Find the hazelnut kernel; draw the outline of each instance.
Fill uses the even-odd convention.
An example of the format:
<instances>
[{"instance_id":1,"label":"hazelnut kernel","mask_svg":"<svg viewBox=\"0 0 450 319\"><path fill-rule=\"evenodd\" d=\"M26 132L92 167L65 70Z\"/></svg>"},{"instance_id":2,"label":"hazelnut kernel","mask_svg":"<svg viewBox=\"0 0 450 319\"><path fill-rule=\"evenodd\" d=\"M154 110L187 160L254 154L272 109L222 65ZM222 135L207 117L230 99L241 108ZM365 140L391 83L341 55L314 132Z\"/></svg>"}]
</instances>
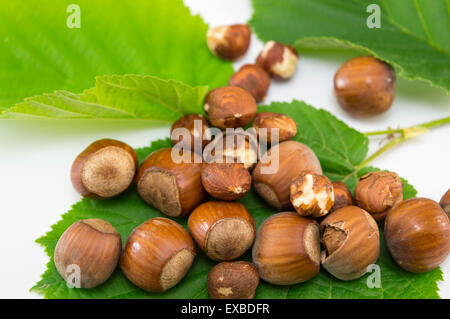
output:
<instances>
[{"instance_id":1,"label":"hazelnut kernel","mask_svg":"<svg viewBox=\"0 0 450 319\"><path fill-rule=\"evenodd\" d=\"M250 93L255 99L257 103L261 102L265 97L269 88L270 84L270 77L266 71L258 65L254 64L245 64L231 77L228 83L229 86L235 86L240 87L244 89Z\"/></svg>"},{"instance_id":2,"label":"hazelnut kernel","mask_svg":"<svg viewBox=\"0 0 450 319\"><path fill-rule=\"evenodd\" d=\"M250 43L251 35L251 30L248 25L238 24L233 25L214 27L209 30L207 34L207 44L211 52L215 55L223 59L230 60L234 60L244 55L247 51Z\"/></svg>"},{"instance_id":3,"label":"hazelnut kernel","mask_svg":"<svg viewBox=\"0 0 450 319\"><path fill-rule=\"evenodd\" d=\"M194 151L194 147L197 142L203 149L210 141L207 137L208 137L210 126L208 121L203 115L199 114L190 114L181 117L181 118L174 122L171 128L171 137L172 145L176 145L178 143L182 143L183 149ZM182 135L176 135L178 129L186 129L189 134L188 136Z\"/></svg>"},{"instance_id":4,"label":"hazelnut kernel","mask_svg":"<svg viewBox=\"0 0 450 319\"><path fill-rule=\"evenodd\" d=\"M282 44L274 41L268 41L265 45L262 51L257 58L256 64L260 65L263 68L272 76L276 78L283 79L287 79L291 77L295 72L297 65L298 60L298 56L297 52L295 48L291 46Z\"/></svg>"},{"instance_id":5,"label":"hazelnut kernel","mask_svg":"<svg viewBox=\"0 0 450 319\"><path fill-rule=\"evenodd\" d=\"M290 117L286 115L272 112L262 112L257 114L254 120L252 125L255 130L260 140L265 140L267 144L273 143L277 142L272 140L273 135L275 134L274 129L278 129L278 142L281 142L292 139L297 133L297 126L294 120ZM260 129L265 129L267 130L265 135L261 134Z\"/></svg>"},{"instance_id":6,"label":"hazelnut kernel","mask_svg":"<svg viewBox=\"0 0 450 319\"><path fill-rule=\"evenodd\" d=\"M332 182L334 194L334 204L330 212L332 212L342 207L354 205L353 197L352 194L348 188L345 184L345 183L338 181Z\"/></svg>"}]
</instances>

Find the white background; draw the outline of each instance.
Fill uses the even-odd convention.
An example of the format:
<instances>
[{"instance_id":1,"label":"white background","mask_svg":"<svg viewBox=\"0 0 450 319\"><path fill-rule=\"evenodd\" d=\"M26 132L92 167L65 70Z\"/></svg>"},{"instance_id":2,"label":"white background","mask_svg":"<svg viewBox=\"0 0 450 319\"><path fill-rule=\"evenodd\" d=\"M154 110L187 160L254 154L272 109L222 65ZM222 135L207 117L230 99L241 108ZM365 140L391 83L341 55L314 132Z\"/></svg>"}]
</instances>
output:
<instances>
[{"instance_id":1,"label":"white background","mask_svg":"<svg viewBox=\"0 0 450 319\"><path fill-rule=\"evenodd\" d=\"M0 223L0 298L41 298L28 290L40 279L48 259L42 248L33 241L44 233L81 197L73 190L69 177L70 166L78 153L94 140L106 137L122 140L135 147L147 146L152 139L169 136L169 128L152 128L150 123L127 121L19 121L8 120L0 122L0 212L2 217ZM265 102L303 100L314 106L326 109L353 127L361 131L381 130L387 127L405 127L450 115L450 97L440 90L421 82L409 82L398 78L396 99L390 111L380 116L364 120L352 118L340 109L333 96L333 76L338 67L352 55L315 52L300 52L299 68L293 79L284 83L273 82ZM450 185L449 154L450 126L445 126L398 146L374 161L372 165L394 171L406 178L415 186L421 196L430 198L438 201ZM253 13L249 1L235 0L185 0L193 13L201 15L206 22L214 26L248 21ZM245 63L253 62L262 47L262 43L253 35L250 49L244 58L235 64L235 68ZM450 258L442 265L445 280L439 284L441 297L450 298ZM371 139L371 153L379 147L379 140Z\"/></svg>"}]
</instances>

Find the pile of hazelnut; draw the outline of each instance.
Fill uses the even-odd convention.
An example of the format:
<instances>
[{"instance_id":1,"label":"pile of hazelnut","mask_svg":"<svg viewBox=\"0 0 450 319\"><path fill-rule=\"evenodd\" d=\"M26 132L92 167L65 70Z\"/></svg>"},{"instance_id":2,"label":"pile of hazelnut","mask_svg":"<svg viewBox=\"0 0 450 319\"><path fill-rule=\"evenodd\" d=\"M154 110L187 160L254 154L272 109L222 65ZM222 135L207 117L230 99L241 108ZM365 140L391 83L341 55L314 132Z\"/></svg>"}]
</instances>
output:
<instances>
[{"instance_id":1,"label":"pile of hazelnut","mask_svg":"<svg viewBox=\"0 0 450 319\"><path fill-rule=\"evenodd\" d=\"M69 280L68 266L77 265L81 270L80 287L91 288L104 284L119 263L124 275L137 286L147 291L162 292L178 284L189 270L196 256L196 247L212 260L220 262L209 272L207 279L208 292L212 298L253 298L260 278L272 284L289 285L307 281L317 275L321 266L338 279L353 280L364 275L368 266L376 262L380 251L380 235L377 222L384 223L384 234L390 254L402 268L417 273L431 270L443 262L450 251L450 222L448 216L450 204L450 191L442 198L441 205L429 199L419 198L403 200L403 185L398 175L392 172L376 171L361 177L353 195L343 182L332 182L323 174L319 160L309 147L293 139L297 133L296 123L287 115L268 112L257 113L257 103L265 97L271 77L287 79L294 73L298 57L295 48L271 41L265 47L254 64L244 66L232 76L228 86L211 90L204 100L204 109L209 119L200 114L182 116L171 128L172 146L152 152L139 166L136 152L126 143L109 139L96 141L86 148L74 161L71 172L72 184L82 196L95 199L111 198L126 191L135 179L139 196L147 203L169 217L188 217L188 231L172 219L158 217L149 219L131 232L123 248L120 235L111 224L101 219L80 220L69 227L60 238L55 249L54 259L57 270L65 280ZM212 28L208 33L208 47L221 58L235 59L246 53L250 39L250 29L246 25ZM236 201L248 193L251 186L262 199L279 212L264 221L257 231L253 216L244 205ZM253 262L235 261L251 248ZM247 135L235 129L251 125L256 135ZM272 145L266 153L260 149L263 143ZM213 125L217 131L214 140L209 133ZM180 128L183 134L174 134ZM270 169L276 160L276 169Z\"/></svg>"}]
</instances>

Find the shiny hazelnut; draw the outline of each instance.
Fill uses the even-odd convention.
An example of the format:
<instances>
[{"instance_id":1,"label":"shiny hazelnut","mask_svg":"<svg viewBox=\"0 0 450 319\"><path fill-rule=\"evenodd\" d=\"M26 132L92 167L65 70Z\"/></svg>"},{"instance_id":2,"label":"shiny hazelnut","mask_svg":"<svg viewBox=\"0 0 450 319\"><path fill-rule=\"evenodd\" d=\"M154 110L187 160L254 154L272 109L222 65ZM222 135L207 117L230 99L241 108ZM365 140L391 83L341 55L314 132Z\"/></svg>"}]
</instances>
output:
<instances>
[{"instance_id":1,"label":"shiny hazelnut","mask_svg":"<svg viewBox=\"0 0 450 319\"><path fill-rule=\"evenodd\" d=\"M252 125L254 129L255 129L259 139L266 141L267 144L273 143L277 143L276 138L272 141L272 136L276 135L274 129L278 129L278 142L281 142L292 139L297 133L297 126L294 120L290 117L286 115L277 113L269 112L262 112L257 114L254 120ZM266 129L266 132L261 132L263 131L259 129Z\"/></svg>"},{"instance_id":2,"label":"shiny hazelnut","mask_svg":"<svg viewBox=\"0 0 450 319\"><path fill-rule=\"evenodd\" d=\"M181 217L186 215L206 198L206 193L201 183L201 159L194 153L185 150L181 156L187 160L174 158L171 147L152 152L142 163L138 171L136 179L138 193L146 202L159 210L166 215L174 217Z\"/></svg>"},{"instance_id":3,"label":"shiny hazelnut","mask_svg":"<svg viewBox=\"0 0 450 319\"><path fill-rule=\"evenodd\" d=\"M253 186L257 193L269 204L273 207L278 210L288 209L292 207L290 200L290 185L294 179L298 177L301 172L306 170L318 174L323 174L320 163L313 151L307 146L299 142L293 141L286 141L272 147L269 151L264 154L252 172L252 180Z\"/></svg>"},{"instance_id":4,"label":"shiny hazelnut","mask_svg":"<svg viewBox=\"0 0 450 319\"><path fill-rule=\"evenodd\" d=\"M265 97L269 88L270 84L270 76L264 69L259 66L255 64L245 64L231 77L228 83L229 86L236 86L241 88L249 92L254 98L257 103L261 102Z\"/></svg>"},{"instance_id":5,"label":"shiny hazelnut","mask_svg":"<svg viewBox=\"0 0 450 319\"><path fill-rule=\"evenodd\" d=\"M334 192L334 204L330 212L332 212L342 207L354 205L353 197L352 194L348 188L345 184L345 183L338 181L336 181L332 183L332 184Z\"/></svg>"},{"instance_id":6,"label":"shiny hazelnut","mask_svg":"<svg viewBox=\"0 0 450 319\"><path fill-rule=\"evenodd\" d=\"M253 120L257 111L257 106L255 100L252 95L242 88L233 86L227 86L225 87L218 88L209 92L204 101L204 109L208 116L211 123L215 126L221 129L243 127Z\"/></svg>"},{"instance_id":7,"label":"shiny hazelnut","mask_svg":"<svg viewBox=\"0 0 450 319\"><path fill-rule=\"evenodd\" d=\"M264 69L272 76L276 78L283 79L287 79L291 77L295 72L297 66L298 58L298 54L295 48L291 46L282 44L274 41L268 41L265 45L262 51L257 58L256 64L261 66Z\"/></svg>"},{"instance_id":8,"label":"shiny hazelnut","mask_svg":"<svg viewBox=\"0 0 450 319\"><path fill-rule=\"evenodd\" d=\"M214 260L223 261L233 260L239 257L247 251L253 243L255 236L255 224L252 216L245 207L245 206L237 202L230 202L210 201L200 205L189 215L188 224L189 231L197 244L205 253L210 258Z\"/></svg>"},{"instance_id":9,"label":"shiny hazelnut","mask_svg":"<svg viewBox=\"0 0 450 319\"><path fill-rule=\"evenodd\" d=\"M343 280L351 280L356 279L364 275L367 271L367 266L376 262L379 256L380 248L379 230L376 222L371 215L360 208L355 206L346 206L335 211L327 215L320 225L321 229L321 239L325 247L321 254L321 262L323 267L331 274L337 278Z\"/></svg>"},{"instance_id":10,"label":"shiny hazelnut","mask_svg":"<svg viewBox=\"0 0 450 319\"><path fill-rule=\"evenodd\" d=\"M450 188L442 197L440 201L440 204L443 209L450 218Z\"/></svg>"},{"instance_id":11,"label":"shiny hazelnut","mask_svg":"<svg viewBox=\"0 0 450 319\"><path fill-rule=\"evenodd\" d=\"M122 142L111 139L103 139L94 142L87 147L83 152L78 155L72 165L71 172L71 180L74 187L82 196L96 199L113 197L125 191L131 185L137 168L138 162L137 155L133 148Z\"/></svg>"},{"instance_id":12,"label":"shiny hazelnut","mask_svg":"<svg viewBox=\"0 0 450 319\"><path fill-rule=\"evenodd\" d=\"M355 115L374 115L382 113L388 110L393 102L395 96L396 80L395 70L388 64L373 57L365 56L361 56L350 60L343 64L336 73L334 79L334 89L337 100L340 106L346 111Z\"/></svg>"},{"instance_id":13,"label":"shiny hazelnut","mask_svg":"<svg viewBox=\"0 0 450 319\"><path fill-rule=\"evenodd\" d=\"M252 253L253 260L257 267L261 278L270 283L278 285L287 285L300 283L308 280L317 275L320 269L320 234L318 224L313 220L302 217L293 212L282 212L274 215L265 220L258 231Z\"/></svg>"},{"instance_id":14,"label":"shiny hazelnut","mask_svg":"<svg viewBox=\"0 0 450 319\"><path fill-rule=\"evenodd\" d=\"M249 262L241 261L236 261L234 262L222 262L213 267L209 273L207 279L208 292L210 297L214 299L254 299L255 291L259 283L259 276L258 271L255 265Z\"/></svg>"},{"instance_id":15,"label":"shiny hazelnut","mask_svg":"<svg viewBox=\"0 0 450 319\"><path fill-rule=\"evenodd\" d=\"M374 218L378 221L384 220L385 217L389 209L399 202L403 200L403 184L399 176L395 172L378 171L372 172L361 177L359 182L356 187L354 194L357 205L373 215Z\"/></svg>"},{"instance_id":16,"label":"shiny hazelnut","mask_svg":"<svg viewBox=\"0 0 450 319\"><path fill-rule=\"evenodd\" d=\"M174 122L171 128L171 140L173 145L181 143L183 149L191 150L192 151L196 150L194 146L198 144L198 148L200 152L210 141L209 132L210 126L208 121L203 115L199 114L190 114L181 117L181 118ZM186 129L186 131L180 130L178 129Z\"/></svg>"},{"instance_id":17,"label":"shiny hazelnut","mask_svg":"<svg viewBox=\"0 0 450 319\"><path fill-rule=\"evenodd\" d=\"M202 169L201 174L201 178L204 189L214 198L225 200L236 200L246 195L250 189L251 183L251 176L250 174L243 164L235 163L216 163L204 163Z\"/></svg>"},{"instance_id":18,"label":"shiny hazelnut","mask_svg":"<svg viewBox=\"0 0 450 319\"><path fill-rule=\"evenodd\" d=\"M290 184L290 199L293 206L300 216L321 217L326 215L334 205L334 191L330 180L326 176L304 171Z\"/></svg>"},{"instance_id":19,"label":"shiny hazelnut","mask_svg":"<svg viewBox=\"0 0 450 319\"><path fill-rule=\"evenodd\" d=\"M117 265L122 247L121 237L110 223L100 219L87 219L78 221L73 224L62 234L57 243L54 254L54 260L56 268L59 273L68 283L80 288L92 288L102 284L111 276ZM79 283L74 276L75 282L72 282L71 275L75 274L77 267L79 271Z\"/></svg>"},{"instance_id":20,"label":"shiny hazelnut","mask_svg":"<svg viewBox=\"0 0 450 319\"><path fill-rule=\"evenodd\" d=\"M250 43L251 35L251 30L248 25L240 24L234 24L236 25L214 27L209 30L207 34L207 44L211 52L215 55L223 59L230 60L235 60L244 55L247 51Z\"/></svg>"},{"instance_id":21,"label":"shiny hazelnut","mask_svg":"<svg viewBox=\"0 0 450 319\"><path fill-rule=\"evenodd\" d=\"M437 267L446 259L450 252L450 224L449 219L438 203L432 200L424 198L411 198L403 201L394 206L389 212L385 220L384 233L387 246L392 256L399 266L408 271L419 273L429 271Z\"/></svg>"},{"instance_id":22,"label":"shiny hazelnut","mask_svg":"<svg viewBox=\"0 0 450 319\"><path fill-rule=\"evenodd\" d=\"M120 261L121 270L128 279L137 286L145 290L153 292L162 292L167 290L178 284L186 274L190 268L196 255L193 241L185 229L177 223L167 218L152 218L135 228L130 235L125 245Z\"/></svg>"}]
</instances>

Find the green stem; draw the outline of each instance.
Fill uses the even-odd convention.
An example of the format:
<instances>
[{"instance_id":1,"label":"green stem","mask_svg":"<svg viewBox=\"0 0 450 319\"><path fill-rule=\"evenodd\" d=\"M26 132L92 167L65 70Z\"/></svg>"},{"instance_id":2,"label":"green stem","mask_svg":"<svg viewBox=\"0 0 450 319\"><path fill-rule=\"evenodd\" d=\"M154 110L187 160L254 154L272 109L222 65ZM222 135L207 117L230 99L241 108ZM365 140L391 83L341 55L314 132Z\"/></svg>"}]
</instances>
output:
<instances>
[{"instance_id":1,"label":"green stem","mask_svg":"<svg viewBox=\"0 0 450 319\"><path fill-rule=\"evenodd\" d=\"M450 123L450 116L444 118L428 122L418 125L410 127L410 128L419 127L427 128L431 128ZM367 132L363 134L367 136L380 135L390 134L399 133L403 133L405 129L389 129L391 130L387 130L368 132Z\"/></svg>"}]
</instances>

